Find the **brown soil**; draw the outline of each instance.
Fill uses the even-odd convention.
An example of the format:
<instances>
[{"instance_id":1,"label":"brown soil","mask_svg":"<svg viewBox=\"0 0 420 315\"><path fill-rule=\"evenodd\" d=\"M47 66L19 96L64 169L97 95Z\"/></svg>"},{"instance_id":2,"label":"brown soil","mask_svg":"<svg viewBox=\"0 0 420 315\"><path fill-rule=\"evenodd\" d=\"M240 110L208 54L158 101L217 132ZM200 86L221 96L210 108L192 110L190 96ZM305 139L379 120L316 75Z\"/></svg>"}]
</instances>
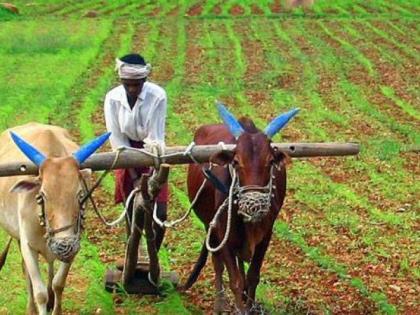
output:
<instances>
[{"instance_id":1,"label":"brown soil","mask_svg":"<svg viewBox=\"0 0 420 315\"><path fill-rule=\"evenodd\" d=\"M251 9L252 14L255 15L263 15L264 13L262 9L257 5L256 4L252 4Z\"/></svg>"},{"instance_id":2,"label":"brown soil","mask_svg":"<svg viewBox=\"0 0 420 315\"><path fill-rule=\"evenodd\" d=\"M48 9L45 10L45 14L50 15L55 14L60 11L64 8L68 7L69 3L72 3L69 1L61 2L63 3L57 4L50 4L48 5Z\"/></svg>"},{"instance_id":3,"label":"brown soil","mask_svg":"<svg viewBox=\"0 0 420 315\"><path fill-rule=\"evenodd\" d=\"M205 60L205 47L200 46L199 42L202 37L205 36L201 22L191 21L187 26L187 40L186 63L186 75L184 79L185 84L188 86L194 85L194 84L198 85L202 83L201 75L202 77L204 70L203 68L205 63L210 61Z\"/></svg>"},{"instance_id":4,"label":"brown soil","mask_svg":"<svg viewBox=\"0 0 420 315\"><path fill-rule=\"evenodd\" d=\"M142 11L148 7L148 3L144 3L142 4L137 7L137 11L141 14L144 12Z\"/></svg>"},{"instance_id":5,"label":"brown soil","mask_svg":"<svg viewBox=\"0 0 420 315\"><path fill-rule=\"evenodd\" d=\"M101 3L92 3L94 4L89 4L78 7L75 7L71 10L65 12L65 14L63 14L63 16L80 15L80 16L84 14L85 12L90 11L95 11L105 6ZM61 15L59 11L55 14Z\"/></svg>"},{"instance_id":6,"label":"brown soil","mask_svg":"<svg viewBox=\"0 0 420 315\"><path fill-rule=\"evenodd\" d=\"M389 35L390 38L396 40L398 39L398 43L405 44L403 45L409 46L413 45L413 37L408 34L404 33L402 34L388 25L389 24L382 20L373 20L369 22L375 28L380 30ZM373 36L379 36L375 34L374 34ZM406 25L406 23L403 23L403 25ZM386 21L389 22L391 21ZM396 22L395 20L394 23Z\"/></svg>"},{"instance_id":7,"label":"brown soil","mask_svg":"<svg viewBox=\"0 0 420 315\"><path fill-rule=\"evenodd\" d=\"M413 176L417 177L420 176L420 156L418 153L412 152L409 152L405 153L401 153L400 155L404 158L405 162L405 168L410 169L413 175Z\"/></svg>"},{"instance_id":8,"label":"brown soil","mask_svg":"<svg viewBox=\"0 0 420 315\"><path fill-rule=\"evenodd\" d=\"M178 16L180 11L180 7L179 6L175 6L173 9L172 8L168 14L168 16L174 17Z\"/></svg>"},{"instance_id":9,"label":"brown soil","mask_svg":"<svg viewBox=\"0 0 420 315\"><path fill-rule=\"evenodd\" d=\"M170 52L174 52L177 51L176 42L176 36L173 36L173 29L169 24L166 26L162 26L160 29L159 39L163 39L168 40L169 38L170 43L164 42L166 43L157 44L158 50L157 56L154 58L156 59L154 68L151 76L151 80L164 87L173 76L175 72L174 65L172 58L168 59L161 60L159 56L166 55Z\"/></svg>"},{"instance_id":10,"label":"brown soil","mask_svg":"<svg viewBox=\"0 0 420 315\"><path fill-rule=\"evenodd\" d=\"M234 16L239 16L244 14L244 9L239 5L235 5L233 6L229 9L229 13Z\"/></svg>"},{"instance_id":11,"label":"brown soil","mask_svg":"<svg viewBox=\"0 0 420 315\"><path fill-rule=\"evenodd\" d=\"M327 305L333 313L339 314L369 313L376 309L372 302L363 297L356 289L351 287L346 281L339 279L335 273L329 272L317 266L311 261L306 259L303 252L290 243L273 238L269 249L266 255L267 259L266 264L263 266L262 273L271 285L281 288L281 294L291 299L291 304L284 306L287 310L291 311L295 309L300 312L304 311L308 314L321 314L323 305ZM300 306L298 302L300 299L304 301L304 305Z\"/></svg>"},{"instance_id":12,"label":"brown soil","mask_svg":"<svg viewBox=\"0 0 420 315\"><path fill-rule=\"evenodd\" d=\"M216 15L220 15L222 11L221 7L220 5L216 5L212 10L212 13Z\"/></svg>"},{"instance_id":13,"label":"brown soil","mask_svg":"<svg viewBox=\"0 0 420 315\"><path fill-rule=\"evenodd\" d=\"M373 62L380 76L379 80L367 79L368 78L360 69L360 67L354 69L349 76L350 80L361 86L369 86L367 98L371 104L374 104L379 110L383 111L400 123L420 128L420 122L416 119L408 114L390 99L384 96L380 89L380 85L391 86L395 92L397 97L410 104L415 104L418 102L418 98L412 95L408 91L412 83L408 82L406 78L402 77L402 72L405 75L409 74L410 77L414 77L416 72L420 71L420 67L405 63L395 66L383 61L378 51L369 47L362 46L360 50L367 58Z\"/></svg>"},{"instance_id":14,"label":"brown soil","mask_svg":"<svg viewBox=\"0 0 420 315\"><path fill-rule=\"evenodd\" d=\"M342 126L339 126L329 123L328 128L332 134L341 134L344 132L350 140L355 135L359 135L359 141L365 142L368 136L378 134L378 132L385 134L387 133L387 129L383 129L383 126L379 124L366 123L362 114L352 117L352 124L344 131ZM334 93L337 80L328 69L319 69L317 72L319 76L319 88L320 94L324 100L324 104L334 111L346 115L342 106L335 99L331 97ZM346 179L345 160L341 159L335 160L327 159L324 161L335 161L332 165L323 170L337 182L341 182ZM379 198L373 191L369 195L370 201L382 209L397 208L401 206L400 202L387 200L384 198ZM368 180L367 174L359 173L357 182L363 183ZM354 185L355 188L362 196L365 189L362 185ZM368 85L366 81L364 86L370 86L370 89L377 89L372 83ZM364 77L368 76L364 73L357 76L358 77ZM298 40L299 46L302 45ZM373 80L370 78L369 82Z\"/></svg>"},{"instance_id":15,"label":"brown soil","mask_svg":"<svg viewBox=\"0 0 420 315\"><path fill-rule=\"evenodd\" d=\"M380 12L379 9L375 8L373 8L368 4L364 2L359 2L358 5L359 7L363 8L366 12L370 14L375 14L382 13L384 12Z\"/></svg>"},{"instance_id":16,"label":"brown soil","mask_svg":"<svg viewBox=\"0 0 420 315\"><path fill-rule=\"evenodd\" d=\"M156 7L147 15L155 17L159 15L161 11L161 8L158 6Z\"/></svg>"},{"instance_id":17,"label":"brown soil","mask_svg":"<svg viewBox=\"0 0 420 315\"><path fill-rule=\"evenodd\" d=\"M189 16L197 16L201 15L203 9L202 4L203 3L198 3L188 9L187 14Z\"/></svg>"},{"instance_id":18,"label":"brown soil","mask_svg":"<svg viewBox=\"0 0 420 315\"><path fill-rule=\"evenodd\" d=\"M271 5L270 8L272 12L272 13L277 14L282 12L282 9L281 0L274 0Z\"/></svg>"},{"instance_id":19,"label":"brown soil","mask_svg":"<svg viewBox=\"0 0 420 315\"><path fill-rule=\"evenodd\" d=\"M255 34L252 34L252 30L249 29L248 25L248 21L243 22L239 20L235 25L235 31L240 37L247 67L244 80L245 85L249 88L255 89L260 83L262 74L270 70L266 62L265 63L264 49L259 39L255 38Z\"/></svg>"},{"instance_id":20,"label":"brown soil","mask_svg":"<svg viewBox=\"0 0 420 315\"><path fill-rule=\"evenodd\" d=\"M366 98L369 102L377 107L377 109L386 113L402 124L413 125L419 124L420 123L406 113L399 107L383 95L378 84L377 80L369 75L364 67L360 65L356 65L349 71L348 76L349 80L364 88L367 92ZM382 64L380 56L377 51L364 45L360 46L352 42L352 39L345 33L340 31L339 26L334 23L326 26L335 33L339 33L340 37L352 44L364 54L374 64L375 68ZM339 55L347 56L348 54L338 42L324 34L320 37L330 45L334 45ZM390 73L380 73L382 76L390 78ZM321 32L321 29L317 29L318 32ZM393 71L395 74L395 67ZM350 55L348 58L352 58Z\"/></svg>"}]
</instances>

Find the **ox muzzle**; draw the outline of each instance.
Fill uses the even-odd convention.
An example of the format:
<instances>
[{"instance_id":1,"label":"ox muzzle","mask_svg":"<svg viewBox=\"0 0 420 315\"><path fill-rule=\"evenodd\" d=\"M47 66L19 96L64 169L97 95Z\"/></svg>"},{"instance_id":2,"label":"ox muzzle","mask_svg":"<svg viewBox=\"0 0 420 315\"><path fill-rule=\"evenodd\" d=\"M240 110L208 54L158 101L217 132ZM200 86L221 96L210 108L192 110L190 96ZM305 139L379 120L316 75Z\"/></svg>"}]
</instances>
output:
<instances>
[{"instance_id":1,"label":"ox muzzle","mask_svg":"<svg viewBox=\"0 0 420 315\"><path fill-rule=\"evenodd\" d=\"M272 199L274 196L275 185L273 185L273 181L275 178L274 173L275 165L273 165L270 170L270 176L269 183L265 186L247 185L249 186L239 186L239 182L236 183L236 187L234 188L235 196L235 203L238 207L238 213L243 219L244 223L255 223L259 222L270 212ZM231 171L235 171L233 167L231 167Z\"/></svg>"},{"instance_id":2,"label":"ox muzzle","mask_svg":"<svg viewBox=\"0 0 420 315\"><path fill-rule=\"evenodd\" d=\"M45 209L45 201L44 197L41 193L36 196L36 201L40 208L39 219L40 225L46 229L45 237L47 241L47 245L50 250L57 258L59 260L66 263L70 263L76 255L80 249L80 245L81 233L83 229L85 205L85 203L80 202L80 208L76 222L57 229L52 229L49 225ZM63 237L56 237L55 234L68 230L73 229L75 234Z\"/></svg>"},{"instance_id":3,"label":"ox muzzle","mask_svg":"<svg viewBox=\"0 0 420 315\"><path fill-rule=\"evenodd\" d=\"M72 236L56 238L58 237L51 237L47 238L47 244L52 253L61 261L66 263L70 263L76 255L80 249L80 235L70 235Z\"/></svg>"}]
</instances>

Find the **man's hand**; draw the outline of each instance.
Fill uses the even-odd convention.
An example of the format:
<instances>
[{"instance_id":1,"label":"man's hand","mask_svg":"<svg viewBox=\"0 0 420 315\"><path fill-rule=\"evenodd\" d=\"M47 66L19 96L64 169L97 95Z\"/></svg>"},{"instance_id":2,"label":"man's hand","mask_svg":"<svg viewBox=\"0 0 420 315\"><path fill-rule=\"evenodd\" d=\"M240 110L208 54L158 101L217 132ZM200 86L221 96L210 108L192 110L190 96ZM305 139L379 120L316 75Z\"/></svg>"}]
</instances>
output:
<instances>
[{"instance_id":1,"label":"man's hand","mask_svg":"<svg viewBox=\"0 0 420 315\"><path fill-rule=\"evenodd\" d=\"M146 150L154 154L163 155L164 155L165 151L165 144L159 141L145 139L144 142L145 142L144 147Z\"/></svg>"}]
</instances>

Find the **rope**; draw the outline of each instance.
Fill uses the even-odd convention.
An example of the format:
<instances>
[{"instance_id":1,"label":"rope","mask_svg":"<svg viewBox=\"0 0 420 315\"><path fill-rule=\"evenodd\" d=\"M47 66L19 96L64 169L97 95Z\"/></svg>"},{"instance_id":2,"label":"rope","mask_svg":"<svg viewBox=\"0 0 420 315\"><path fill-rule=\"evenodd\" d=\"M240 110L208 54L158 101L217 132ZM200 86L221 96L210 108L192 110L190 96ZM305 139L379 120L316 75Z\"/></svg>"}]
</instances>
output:
<instances>
[{"instance_id":1,"label":"rope","mask_svg":"<svg viewBox=\"0 0 420 315\"><path fill-rule=\"evenodd\" d=\"M176 219L172 221L168 221L166 220L162 222L158 217L157 214L157 203L154 204L153 215L153 219L157 225L158 225L163 228L163 227L168 228L172 228L186 220L187 218L190 214L201 193L204 188L204 187L207 182L207 178L204 178L204 179L193 200L190 205L190 206L181 218ZM197 164L201 164L193 157L192 153L192 149L193 149L195 145L195 142L191 142L190 144L182 154L185 156L189 156L192 161ZM209 170L211 170L212 166L213 165L210 165ZM170 155L166 155L165 157L169 156ZM180 153L175 153L178 154ZM170 154L173 155L175 154Z\"/></svg>"},{"instance_id":2,"label":"rope","mask_svg":"<svg viewBox=\"0 0 420 315\"><path fill-rule=\"evenodd\" d=\"M166 220L163 222L158 218L157 213L157 203L154 204L153 217L154 222L157 224L161 227L170 228L172 228L177 225L184 221L190 214L202 191L207 181L206 177L202 183L193 200L191 203L190 207L188 209L181 218L172 221L168 221Z\"/></svg>"},{"instance_id":3,"label":"rope","mask_svg":"<svg viewBox=\"0 0 420 315\"><path fill-rule=\"evenodd\" d=\"M165 154L159 154L161 155L155 154L145 149L134 148L130 147L124 147L125 150L132 151L140 152L153 158L153 159L157 159L160 161L165 161L163 160L169 157L182 156L188 155L193 162L197 164L200 164L197 159L196 160L192 154L192 151L195 145L196 145L194 141L188 145L184 152L177 152ZM226 144L223 142L219 142L218 145L220 146L221 150L227 150Z\"/></svg>"},{"instance_id":4,"label":"rope","mask_svg":"<svg viewBox=\"0 0 420 315\"><path fill-rule=\"evenodd\" d=\"M116 220L109 222L107 220L103 215L98 209L94 200L92 196L93 191L98 187L105 177L114 168L118 161L120 157L121 152L128 149L123 147L117 149L117 153L113 162L110 168L103 172L100 177L90 190L88 190L87 184L83 177L82 178L85 190L88 191L87 195L82 199L81 204L83 204L88 199L89 199L96 214L102 222L102 223L108 227L113 227L121 223L124 219L127 213L129 204L134 196L139 190L137 188L132 191L131 192L124 204L124 210Z\"/></svg>"},{"instance_id":5,"label":"rope","mask_svg":"<svg viewBox=\"0 0 420 315\"><path fill-rule=\"evenodd\" d=\"M187 156L196 164L201 164L192 156L192 151L195 145L195 142L191 142L184 152L180 153L160 154L161 152L160 147L156 145L151 147L153 152L150 152L144 149L140 149L129 147L118 148L116 156L110 169L105 171L89 192L84 198L82 202L86 202L86 198L90 200L96 214L107 227L112 227L122 222L127 213L130 201L139 190L135 189L131 192L125 203L124 211L121 214L117 219L111 222L107 222L106 218L99 212L91 195L94 189L96 189L104 178L115 166L119 160L120 154L123 150L141 152L153 158L154 160L155 167L159 167L159 166L164 158L182 155ZM173 228L187 219L199 197L207 181L205 177L190 206L181 218L171 221L166 220L163 222L157 217L157 203L154 204L153 215L153 219L160 227ZM225 144L222 142L218 142L222 149L225 149ZM208 170L211 170L212 166L211 164Z\"/></svg>"},{"instance_id":6,"label":"rope","mask_svg":"<svg viewBox=\"0 0 420 315\"><path fill-rule=\"evenodd\" d=\"M208 251L213 253L218 251L223 248L227 241L230 233L232 212L233 193L236 182L237 173L233 171L232 182L229 191L229 195L219 207L213 219L210 223L206 239L206 247ZM210 239L212 231L215 227L217 223L217 220L219 216L226 207L226 200L228 204L227 217L226 229L224 237L220 244L215 248L210 247Z\"/></svg>"},{"instance_id":7,"label":"rope","mask_svg":"<svg viewBox=\"0 0 420 315\"><path fill-rule=\"evenodd\" d=\"M86 196L81 200L81 204L85 203L88 198L92 203L92 199L91 196L94 190L100 185L103 180L115 166L117 163L120 157L121 152L125 150L125 149L126 148L122 147L117 149L116 155L114 160L110 168L103 172L100 177L92 187L90 190L89 190L86 182L82 176L84 187L87 192Z\"/></svg>"},{"instance_id":8,"label":"rope","mask_svg":"<svg viewBox=\"0 0 420 315\"><path fill-rule=\"evenodd\" d=\"M109 223L99 211L96 207L96 204L94 207L96 213L101 220L105 225L109 227L113 227L121 223L124 219L127 213L129 204L134 197L136 193L140 191L139 189L133 189L130 194L124 206L124 210L123 211L117 219Z\"/></svg>"}]
</instances>

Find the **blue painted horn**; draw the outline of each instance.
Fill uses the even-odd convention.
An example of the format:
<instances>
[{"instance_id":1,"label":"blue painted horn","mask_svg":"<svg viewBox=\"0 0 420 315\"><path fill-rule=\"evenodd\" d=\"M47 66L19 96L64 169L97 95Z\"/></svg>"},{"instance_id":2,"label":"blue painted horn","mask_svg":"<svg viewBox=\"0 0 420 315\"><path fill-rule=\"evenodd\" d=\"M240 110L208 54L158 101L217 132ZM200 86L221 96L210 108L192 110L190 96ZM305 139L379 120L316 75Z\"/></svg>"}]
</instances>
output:
<instances>
[{"instance_id":1,"label":"blue painted horn","mask_svg":"<svg viewBox=\"0 0 420 315\"><path fill-rule=\"evenodd\" d=\"M10 133L12 139L17 146L33 163L39 167L44 161L45 161L46 157L34 147L12 131Z\"/></svg>"},{"instance_id":2,"label":"blue painted horn","mask_svg":"<svg viewBox=\"0 0 420 315\"><path fill-rule=\"evenodd\" d=\"M98 137L86 144L81 147L77 152L73 153L73 155L76 160L79 164L80 165L81 164L87 159L98 149L108 140L111 134L111 132L107 132Z\"/></svg>"},{"instance_id":3,"label":"blue painted horn","mask_svg":"<svg viewBox=\"0 0 420 315\"><path fill-rule=\"evenodd\" d=\"M278 132L299 112L299 108L295 108L297 109L293 109L290 111L280 115L273 119L265 129L264 132L267 136L267 137L271 138Z\"/></svg>"},{"instance_id":4,"label":"blue painted horn","mask_svg":"<svg viewBox=\"0 0 420 315\"><path fill-rule=\"evenodd\" d=\"M221 102L217 102L217 106L219 114L222 119L224 123L229 129L232 135L237 139L238 139L240 135L245 131L237 120L233 115L233 114L229 112L226 108Z\"/></svg>"}]
</instances>

